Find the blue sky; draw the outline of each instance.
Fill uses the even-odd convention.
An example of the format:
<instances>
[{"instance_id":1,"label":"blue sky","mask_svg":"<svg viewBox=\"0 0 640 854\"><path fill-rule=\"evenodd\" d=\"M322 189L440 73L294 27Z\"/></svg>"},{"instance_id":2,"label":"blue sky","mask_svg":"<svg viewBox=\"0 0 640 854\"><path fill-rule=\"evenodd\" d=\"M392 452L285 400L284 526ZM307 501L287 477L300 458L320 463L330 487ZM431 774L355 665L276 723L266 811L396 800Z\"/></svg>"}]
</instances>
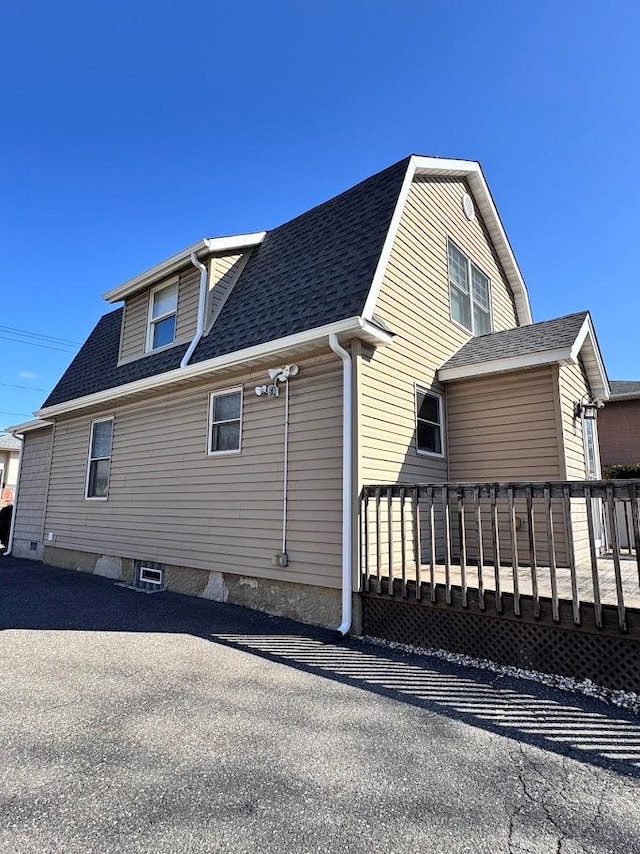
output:
<instances>
[{"instance_id":1,"label":"blue sky","mask_svg":"<svg viewBox=\"0 0 640 854\"><path fill-rule=\"evenodd\" d=\"M640 97L637 46L640 42L640 9L632 2L384 2L359 0L222 4L195 0L112 0L107 4L32 1L3 3L0 13L0 328L0 424L15 423L36 409L71 359L66 352L13 343L1 337L7 327L81 342L107 307L99 294L201 237L273 227L411 152L480 159L529 288L536 320L590 308L611 378L640 378L637 339L639 309L636 250L640 223L640 173L637 167Z\"/></svg>"}]
</instances>

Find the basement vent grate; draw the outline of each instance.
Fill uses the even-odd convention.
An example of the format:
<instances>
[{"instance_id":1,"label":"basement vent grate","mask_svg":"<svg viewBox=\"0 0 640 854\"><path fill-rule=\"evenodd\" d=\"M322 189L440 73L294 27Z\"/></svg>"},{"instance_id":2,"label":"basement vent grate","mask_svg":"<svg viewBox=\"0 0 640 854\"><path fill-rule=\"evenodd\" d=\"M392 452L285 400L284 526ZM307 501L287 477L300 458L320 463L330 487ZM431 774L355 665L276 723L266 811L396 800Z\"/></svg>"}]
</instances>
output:
<instances>
[{"instance_id":1,"label":"basement vent grate","mask_svg":"<svg viewBox=\"0 0 640 854\"><path fill-rule=\"evenodd\" d=\"M38 547L38 543L35 541L30 541L30 545L29 547L31 551L36 551Z\"/></svg>"},{"instance_id":2,"label":"basement vent grate","mask_svg":"<svg viewBox=\"0 0 640 854\"><path fill-rule=\"evenodd\" d=\"M135 563L135 579L134 586L139 589L149 592L156 592L164 589L164 568L162 564L151 561L143 561L137 560Z\"/></svg>"}]
</instances>

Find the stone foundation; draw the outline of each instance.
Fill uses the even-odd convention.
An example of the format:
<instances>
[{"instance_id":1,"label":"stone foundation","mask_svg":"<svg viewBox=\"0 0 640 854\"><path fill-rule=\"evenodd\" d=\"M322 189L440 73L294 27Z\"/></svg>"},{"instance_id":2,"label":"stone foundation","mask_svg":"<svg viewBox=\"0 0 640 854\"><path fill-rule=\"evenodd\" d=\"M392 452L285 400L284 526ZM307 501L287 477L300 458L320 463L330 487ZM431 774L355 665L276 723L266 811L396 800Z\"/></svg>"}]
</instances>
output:
<instances>
[{"instance_id":1,"label":"stone foundation","mask_svg":"<svg viewBox=\"0 0 640 854\"><path fill-rule=\"evenodd\" d=\"M164 580L166 589L179 593L243 606L314 625L335 629L341 622L341 590L283 581L277 581L210 570L205 570L164 564ZM130 583L134 581L133 559L73 550L44 545L44 562L53 566L101 575L105 577Z\"/></svg>"}]
</instances>

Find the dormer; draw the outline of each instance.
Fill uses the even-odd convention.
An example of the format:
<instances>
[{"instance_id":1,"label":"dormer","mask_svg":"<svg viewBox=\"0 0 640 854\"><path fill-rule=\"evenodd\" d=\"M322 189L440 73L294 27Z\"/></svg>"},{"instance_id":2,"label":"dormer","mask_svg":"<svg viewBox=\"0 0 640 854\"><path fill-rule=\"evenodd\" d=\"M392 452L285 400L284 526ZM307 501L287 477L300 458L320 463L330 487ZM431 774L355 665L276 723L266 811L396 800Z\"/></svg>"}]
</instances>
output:
<instances>
[{"instance_id":1,"label":"dormer","mask_svg":"<svg viewBox=\"0 0 640 854\"><path fill-rule=\"evenodd\" d=\"M207 289L204 319L205 334L210 330L247 261L252 249L263 240L265 232L206 239L189 247L104 294L103 298L111 303L124 301L119 353L119 365L177 346L187 344L193 339L197 329L200 281L200 271L191 261L192 254L207 267Z\"/></svg>"}]
</instances>

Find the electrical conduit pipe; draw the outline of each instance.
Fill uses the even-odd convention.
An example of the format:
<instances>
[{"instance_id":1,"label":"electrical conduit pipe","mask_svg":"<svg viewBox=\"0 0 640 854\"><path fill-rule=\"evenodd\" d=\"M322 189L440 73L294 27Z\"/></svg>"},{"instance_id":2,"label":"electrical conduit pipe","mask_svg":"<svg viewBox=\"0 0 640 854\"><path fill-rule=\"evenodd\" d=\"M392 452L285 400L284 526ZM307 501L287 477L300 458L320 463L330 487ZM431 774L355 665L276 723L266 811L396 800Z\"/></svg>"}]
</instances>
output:
<instances>
[{"instance_id":1,"label":"electrical conduit pipe","mask_svg":"<svg viewBox=\"0 0 640 854\"><path fill-rule=\"evenodd\" d=\"M198 309L196 333L181 361L180 366L182 368L186 367L204 332L204 317L206 301L206 293L208 273L205 265L199 261L195 252L192 252L190 256L191 263L196 267L200 269L200 279Z\"/></svg>"},{"instance_id":2,"label":"electrical conduit pipe","mask_svg":"<svg viewBox=\"0 0 640 854\"><path fill-rule=\"evenodd\" d=\"M335 333L330 333L329 344L333 352L340 357L343 363L343 457L342 524L342 621L338 630L343 637L350 632L352 621L352 574L351 570L352 552L352 424L353 420L352 397L352 362L350 353L341 346Z\"/></svg>"}]
</instances>

